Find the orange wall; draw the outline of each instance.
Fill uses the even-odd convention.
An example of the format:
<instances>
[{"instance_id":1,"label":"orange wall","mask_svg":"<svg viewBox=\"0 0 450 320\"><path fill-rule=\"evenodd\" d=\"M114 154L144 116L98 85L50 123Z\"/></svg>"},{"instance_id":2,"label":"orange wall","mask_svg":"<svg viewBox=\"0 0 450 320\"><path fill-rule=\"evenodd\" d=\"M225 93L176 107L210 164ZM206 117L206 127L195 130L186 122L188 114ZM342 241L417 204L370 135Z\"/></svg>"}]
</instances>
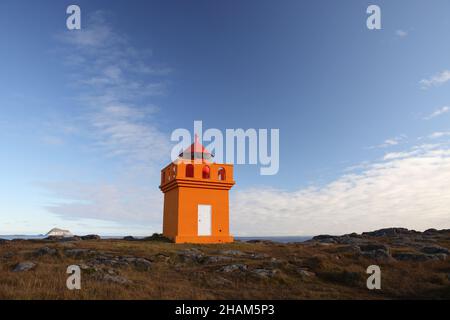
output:
<instances>
[{"instance_id":1,"label":"orange wall","mask_svg":"<svg viewBox=\"0 0 450 320\"><path fill-rule=\"evenodd\" d=\"M178 235L183 236L197 236L198 228L198 204L212 205L212 235L214 236L229 235L229 215L228 190L201 189L197 188L181 187L179 193L179 212Z\"/></svg>"},{"instance_id":2,"label":"orange wall","mask_svg":"<svg viewBox=\"0 0 450 320\"><path fill-rule=\"evenodd\" d=\"M194 242L203 243L230 242L233 240L229 233L229 189L234 185L233 174L233 166L228 164L202 163L197 163L191 160L177 160L164 168L161 172L161 189L164 193L164 211L163 234L177 242ZM211 236L198 236L198 204L211 205L212 211L211 219L212 227L212 232ZM187 164L194 164L194 178L186 177L185 173ZM205 165L208 165L210 169L210 178L205 180L202 176L202 170ZM226 180L219 180L218 175L219 168L224 168L226 172Z\"/></svg>"}]
</instances>

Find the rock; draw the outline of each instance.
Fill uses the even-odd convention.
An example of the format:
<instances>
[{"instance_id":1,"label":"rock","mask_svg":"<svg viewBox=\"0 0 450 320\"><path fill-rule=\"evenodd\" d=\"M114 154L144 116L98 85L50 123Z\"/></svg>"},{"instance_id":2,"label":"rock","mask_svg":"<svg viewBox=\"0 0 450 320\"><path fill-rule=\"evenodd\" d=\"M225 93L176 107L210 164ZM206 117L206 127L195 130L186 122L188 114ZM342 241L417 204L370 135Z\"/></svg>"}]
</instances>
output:
<instances>
[{"instance_id":1,"label":"rock","mask_svg":"<svg viewBox=\"0 0 450 320\"><path fill-rule=\"evenodd\" d=\"M77 248L75 249L67 249L64 251L66 256L78 258L86 256L90 254L94 254L95 252L88 249Z\"/></svg>"},{"instance_id":2,"label":"rock","mask_svg":"<svg viewBox=\"0 0 450 320\"><path fill-rule=\"evenodd\" d=\"M207 256L209 257L205 257L203 260L204 263L214 263L225 262L229 262L235 260L231 257L225 256Z\"/></svg>"},{"instance_id":3,"label":"rock","mask_svg":"<svg viewBox=\"0 0 450 320\"><path fill-rule=\"evenodd\" d=\"M49 255L55 255L57 254L57 250L53 248L45 247L41 247L43 248L40 248L34 252L34 255L38 256Z\"/></svg>"},{"instance_id":4,"label":"rock","mask_svg":"<svg viewBox=\"0 0 450 320\"><path fill-rule=\"evenodd\" d=\"M7 252L1 257L5 259L10 259L14 257L16 254L13 252Z\"/></svg>"},{"instance_id":5,"label":"rock","mask_svg":"<svg viewBox=\"0 0 450 320\"><path fill-rule=\"evenodd\" d=\"M268 254L262 253L254 253L250 254L249 258L254 259L268 259L270 256Z\"/></svg>"},{"instance_id":6,"label":"rock","mask_svg":"<svg viewBox=\"0 0 450 320\"><path fill-rule=\"evenodd\" d=\"M31 270L35 268L36 266L36 264L32 262L28 261L27 262L23 262L19 263L14 267L13 272L22 272Z\"/></svg>"},{"instance_id":7,"label":"rock","mask_svg":"<svg viewBox=\"0 0 450 320\"><path fill-rule=\"evenodd\" d=\"M83 240L99 240L102 238L98 235L92 234L88 235L82 236L80 238Z\"/></svg>"},{"instance_id":8,"label":"rock","mask_svg":"<svg viewBox=\"0 0 450 320\"><path fill-rule=\"evenodd\" d=\"M362 255L367 258L374 259L388 259L390 258L390 254L389 247L383 244L373 243L369 244L365 244L357 246L360 250Z\"/></svg>"},{"instance_id":9,"label":"rock","mask_svg":"<svg viewBox=\"0 0 450 320\"><path fill-rule=\"evenodd\" d=\"M247 265L243 264L230 264L232 265L228 265L224 266L218 270L220 272L229 273L237 271L246 271L247 269Z\"/></svg>"},{"instance_id":10,"label":"rock","mask_svg":"<svg viewBox=\"0 0 450 320\"><path fill-rule=\"evenodd\" d=\"M343 246L336 248L336 252L339 253L343 254L347 253L354 254L361 254L361 249L356 245L346 245L344 246Z\"/></svg>"},{"instance_id":11,"label":"rock","mask_svg":"<svg viewBox=\"0 0 450 320\"><path fill-rule=\"evenodd\" d=\"M319 236L314 236L310 241L325 243L337 243L337 236L325 235L317 235Z\"/></svg>"},{"instance_id":12,"label":"rock","mask_svg":"<svg viewBox=\"0 0 450 320\"><path fill-rule=\"evenodd\" d=\"M432 255L439 260L446 260L448 256L447 254L443 253L440 253Z\"/></svg>"},{"instance_id":13,"label":"rock","mask_svg":"<svg viewBox=\"0 0 450 320\"><path fill-rule=\"evenodd\" d=\"M431 228L426 230L422 233L424 234L427 235L434 235L439 233L439 231L437 229Z\"/></svg>"},{"instance_id":14,"label":"rock","mask_svg":"<svg viewBox=\"0 0 450 320\"><path fill-rule=\"evenodd\" d=\"M168 238L167 238L161 234L155 233L152 236L144 238L143 240L148 241L154 241L169 242L173 242Z\"/></svg>"},{"instance_id":15,"label":"rock","mask_svg":"<svg viewBox=\"0 0 450 320\"><path fill-rule=\"evenodd\" d=\"M275 276L278 272L278 270L274 269L265 269L259 268L257 269L253 269L251 272L256 275L265 278L270 278Z\"/></svg>"},{"instance_id":16,"label":"rock","mask_svg":"<svg viewBox=\"0 0 450 320\"><path fill-rule=\"evenodd\" d=\"M349 235L336 236L328 235L321 235L313 237L311 240L305 241L308 242L316 242L326 244L357 244L365 242L367 240L360 238L362 237L356 234L351 234Z\"/></svg>"},{"instance_id":17,"label":"rock","mask_svg":"<svg viewBox=\"0 0 450 320\"><path fill-rule=\"evenodd\" d=\"M256 239L252 240L248 240L244 242L258 244L263 244L268 245L275 244L275 242L270 240L263 240Z\"/></svg>"},{"instance_id":18,"label":"rock","mask_svg":"<svg viewBox=\"0 0 450 320\"><path fill-rule=\"evenodd\" d=\"M242 256L244 256L247 254L243 252L238 250L221 250L217 252L218 254L223 255Z\"/></svg>"},{"instance_id":19,"label":"rock","mask_svg":"<svg viewBox=\"0 0 450 320\"><path fill-rule=\"evenodd\" d=\"M200 250L193 248L191 249L180 251L178 253L182 260L186 262L187 261L202 262L204 258L204 257L203 253Z\"/></svg>"},{"instance_id":20,"label":"rock","mask_svg":"<svg viewBox=\"0 0 450 320\"><path fill-rule=\"evenodd\" d=\"M122 239L128 241L138 240L136 239L132 236L126 236Z\"/></svg>"},{"instance_id":21,"label":"rock","mask_svg":"<svg viewBox=\"0 0 450 320\"><path fill-rule=\"evenodd\" d=\"M405 228L383 228L385 229L381 229L370 232L366 232L362 233L362 235L374 237L392 237L408 235L414 234L418 234L419 232L413 230L409 230Z\"/></svg>"},{"instance_id":22,"label":"rock","mask_svg":"<svg viewBox=\"0 0 450 320\"><path fill-rule=\"evenodd\" d=\"M102 280L109 282L120 284L126 284L131 283L131 281L124 277L116 275L106 274L102 277Z\"/></svg>"},{"instance_id":23,"label":"rock","mask_svg":"<svg viewBox=\"0 0 450 320\"><path fill-rule=\"evenodd\" d=\"M435 245L433 246L427 246L422 248L421 251L422 252L426 254L440 254L440 253L448 255L450 252L449 250L445 248L440 246Z\"/></svg>"},{"instance_id":24,"label":"rock","mask_svg":"<svg viewBox=\"0 0 450 320\"><path fill-rule=\"evenodd\" d=\"M404 261L425 261L429 260L434 258L433 257L429 255L412 253L406 252L401 252L399 253L395 253L391 256L397 260Z\"/></svg>"},{"instance_id":25,"label":"rock","mask_svg":"<svg viewBox=\"0 0 450 320\"><path fill-rule=\"evenodd\" d=\"M151 262L143 258L136 258L136 259L134 262L135 267L140 270L142 271L146 271L150 270L151 266L152 266Z\"/></svg>"},{"instance_id":26,"label":"rock","mask_svg":"<svg viewBox=\"0 0 450 320\"><path fill-rule=\"evenodd\" d=\"M297 272L303 277L312 277L316 275L316 274L307 270L300 268L301 269L297 269Z\"/></svg>"},{"instance_id":27,"label":"rock","mask_svg":"<svg viewBox=\"0 0 450 320\"><path fill-rule=\"evenodd\" d=\"M216 277L211 278L208 280L210 283L210 284L214 285L218 286L217 285L221 286L226 285L228 286L233 284L233 282L223 277L218 276Z\"/></svg>"},{"instance_id":28,"label":"rock","mask_svg":"<svg viewBox=\"0 0 450 320\"><path fill-rule=\"evenodd\" d=\"M129 258L117 257L106 255L99 255L89 261L90 265L99 265L117 267L124 267L128 266L130 262L134 263L137 258Z\"/></svg>"},{"instance_id":29,"label":"rock","mask_svg":"<svg viewBox=\"0 0 450 320\"><path fill-rule=\"evenodd\" d=\"M63 242L76 241L80 241L81 239L80 237L76 236L69 237L55 236L51 236L47 237L43 240L56 241Z\"/></svg>"}]
</instances>

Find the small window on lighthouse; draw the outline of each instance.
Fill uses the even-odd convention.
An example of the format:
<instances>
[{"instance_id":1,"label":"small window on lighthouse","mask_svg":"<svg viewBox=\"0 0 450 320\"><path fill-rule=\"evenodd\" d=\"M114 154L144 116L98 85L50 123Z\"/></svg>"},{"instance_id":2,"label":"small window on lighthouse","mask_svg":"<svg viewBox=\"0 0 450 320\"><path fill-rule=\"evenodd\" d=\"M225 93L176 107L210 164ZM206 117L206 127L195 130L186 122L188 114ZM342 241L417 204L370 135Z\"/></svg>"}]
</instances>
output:
<instances>
[{"instance_id":1,"label":"small window on lighthouse","mask_svg":"<svg viewBox=\"0 0 450 320\"><path fill-rule=\"evenodd\" d=\"M191 164L187 164L186 167L186 172L185 176L188 177L189 177L193 178L194 176L194 166Z\"/></svg>"},{"instance_id":2,"label":"small window on lighthouse","mask_svg":"<svg viewBox=\"0 0 450 320\"><path fill-rule=\"evenodd\" d=\"M224 168L222 167L220 167L218 171L218 180L222 181L226 180L226 173Z\"/></svg>"},{"instance_id":3,"label":"small window on lighthouse","mask_svg":"<svg viewBox=\"0 0 450 320\"><path fill-rule=\"evenodd\" d=\"M202 175L203 179L209 179L210 177L210 167L206 165L205 165L202 170Z\"/></svg>"}]
</instances>

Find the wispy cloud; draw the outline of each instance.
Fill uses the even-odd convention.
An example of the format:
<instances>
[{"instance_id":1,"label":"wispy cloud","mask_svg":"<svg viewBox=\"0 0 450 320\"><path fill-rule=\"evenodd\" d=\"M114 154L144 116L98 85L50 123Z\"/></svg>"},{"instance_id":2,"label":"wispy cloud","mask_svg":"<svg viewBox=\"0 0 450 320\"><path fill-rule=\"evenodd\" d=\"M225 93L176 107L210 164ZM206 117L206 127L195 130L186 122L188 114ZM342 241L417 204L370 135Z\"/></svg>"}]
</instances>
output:
<instances>
[{"instance_id":1,"label":"wispy cloud","mask_svg":"<svg viewBox=\"0 0 450 320\"><path fill-rule=\"evenodd\" d=\"M420 80L420 83L423 89L427 89L434 86L439 86L449 81L450 79L450 70L445 70L441 72L436 74L429 78L427 78Z\"/></svg>"},{"instance_id":2,"label":"wispy cloud","mask_svg":"<svg viewBox=\"0 0 450 320\"><path fill-rule=\"evenodd\" d=\"M376 145L367 147L367 149L371 149L384 148L390 147L398 145L403 142L407 139L407 136L403 134L398 136L386 139L383 143Z\"/></svg>"},{"instance_id":3,"label":"wispy cloud","mask_svg":"<svg viewBox=\"0 0 450 320\"><path fill-rule=\"evenodd\" d=\"M429 136L430 139L434 139L450 136L450 131L442 131L438 132L435 132L430 135Z\"/></svg>"},{"instance_id":4,"label":"wispy cloud","mask_svg":"<svg viewBox=\"0 0 450 320\"><path fill-rule=\"evenodd\" d=\"M243 235L297 235L336 234L359 232L386 227L399 226L422 230L429 228L450 228L450 190L449 186L450 176L450 147L432 147L424 145L415 147L401 154L386 156L384 160L371 163L359 173L346 174L322 187L300 189L296 191L288 191L270 188L257 188L241 190L233 194L231 212L233 233Z\"/></svg>"},{"instance_id":5,"label":"wispy cloud","mask_svg":"<svg viewBox=\"0 0 450 320\"><path fill-rule=\"evenodd\" d=\"M122 169L107 180L99 180L86 184L81 176L79 181L42 182L42 186L58 199L47 206L49 211L65 218L87 218L109 220L131 223L143 221L151 226L160 223L161 218L162 198L157 187L159 180L159 171L163 162L170 159L170 145L169 136L158 127L158 107L148 102L149 98L166 94L168 81L165 77L172 72L170 68L158 65L154 66L147 63L151 56L151 50L139 50L132 46L126 36L120 34L106 21L104 12L96 12L89 17L89 23L81 30L59 34L57 38L66 57L65 63L77 100L82 106L74 123L58 124L59 128L77 128L68 132L61 130L62 134L83 134L86 149L102 157L106 162L118 164ZM149 228L149 232L156 231Z\"/></svg>"},{"instance_id":6,"label":"wispy cloud","mask_svg":"<svg viewBox=\"0 0 450 320\"><path fill-rule=\"evenodd\" d=\"M425 120L429 120L442 115L449 112L450 111L450 107L448 106L444 106L436 110L432 113L425 117L424 118Z\"/></svg>"},{"instance_id":7,"label":"wispy cloud","mask_svg":"<svg viewBox=\"0 0 450 320\"><path fill-rule=\"evenodd\" d=\"M407 36L408 36L408 32L400 29L399 29L395 31L395 34L399 37L403 38Z\"/></svg>"}]
</instances>

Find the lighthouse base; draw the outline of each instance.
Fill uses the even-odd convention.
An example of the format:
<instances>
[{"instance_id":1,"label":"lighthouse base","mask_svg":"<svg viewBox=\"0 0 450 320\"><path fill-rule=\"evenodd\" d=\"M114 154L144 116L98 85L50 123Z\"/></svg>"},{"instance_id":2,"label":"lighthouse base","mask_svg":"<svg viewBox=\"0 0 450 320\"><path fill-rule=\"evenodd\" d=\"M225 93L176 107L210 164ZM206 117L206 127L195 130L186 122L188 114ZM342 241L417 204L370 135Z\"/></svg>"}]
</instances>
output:
<instances>
[{"instance_id":1,"label":"lighthouse base","mask_svg":"<svg viewBox=\"0 0 450 320\"><path fill-rule=\"evenodd\" d=\"M232 236L174 236L176 237L171 237L171 240L176 243L189 243L204 244L225 243L232 243L234 240Z\"/></svg>"}]
</instances>

